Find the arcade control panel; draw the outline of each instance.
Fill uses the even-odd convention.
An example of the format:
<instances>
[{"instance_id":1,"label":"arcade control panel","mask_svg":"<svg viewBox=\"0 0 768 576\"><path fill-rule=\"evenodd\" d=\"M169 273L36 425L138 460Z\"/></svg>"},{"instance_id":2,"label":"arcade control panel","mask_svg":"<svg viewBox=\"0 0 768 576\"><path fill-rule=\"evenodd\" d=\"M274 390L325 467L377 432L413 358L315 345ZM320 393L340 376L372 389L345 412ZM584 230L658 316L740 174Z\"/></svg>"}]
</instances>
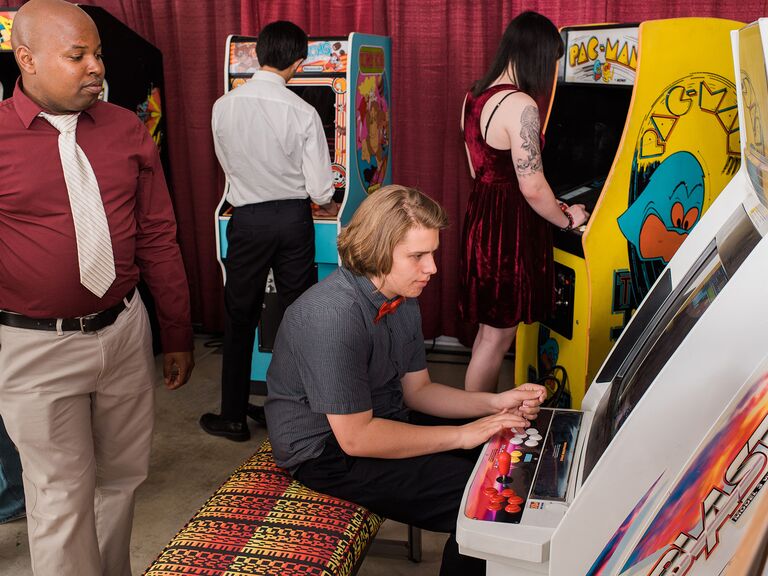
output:
<instances>
[{"instance_id":1,"label":"arcade control panel","mask_svg":"<svg viewBox=\"0 0 768 576\"><path fill-rule=\"evenodd\" d=\"M593 179L574 188L556 191L557 200L571 205L576 204L584 204L586 211L592 213L601 194L606 178L601 177ZM565 232L556 228L554 235L554 246L566 252L584 258L584 252L582 242L582 235L587 225L583 225L571 231Z\"/></svg>"},{"instance_id":2,"label":"arcade control panel","mask_svg":"<svg viewBox=\"0 0 768 576\"><path fill-rule=\"evenodd\" d=\"M575 458L584 413L579 411L542 409L532 427L524 431L508 430L493 437L486 445L474 473L469 490L465 496L464 514L468 519L499 523L522 524L555 527L566 510L567 492Z\"/></svg>"}]
</instances>

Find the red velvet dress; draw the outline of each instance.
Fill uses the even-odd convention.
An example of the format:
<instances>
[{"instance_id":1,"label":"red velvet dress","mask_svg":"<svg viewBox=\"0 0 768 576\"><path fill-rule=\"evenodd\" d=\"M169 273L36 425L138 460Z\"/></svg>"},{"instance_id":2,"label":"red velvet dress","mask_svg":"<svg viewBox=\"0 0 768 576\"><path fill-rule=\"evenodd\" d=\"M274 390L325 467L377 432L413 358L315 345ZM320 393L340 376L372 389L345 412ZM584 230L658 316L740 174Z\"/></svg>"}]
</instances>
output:
<instances>
[{"instance_id":1,"label":"red velvet dress","mask_svg":"<svg viewBox=\"0 0 768 576\"><path fill-rule=\"evenodd\" d=\"M510 328L521 322L529 323L544 320L552 309L554 299L552 233L549 223L534 212L521 194L509 149L501 150L489 146L482 137L485 127L480 125L481 112L489 98L501 91L517 90L515 85L506 84L490 87L477 97L468 94L464 114L464 137L475 173L474 184L463 225L459 306L461 316L465 321L485 324L498 328ZM547 107L539 103L542 127Z\"/></svg>"}]
</instances>

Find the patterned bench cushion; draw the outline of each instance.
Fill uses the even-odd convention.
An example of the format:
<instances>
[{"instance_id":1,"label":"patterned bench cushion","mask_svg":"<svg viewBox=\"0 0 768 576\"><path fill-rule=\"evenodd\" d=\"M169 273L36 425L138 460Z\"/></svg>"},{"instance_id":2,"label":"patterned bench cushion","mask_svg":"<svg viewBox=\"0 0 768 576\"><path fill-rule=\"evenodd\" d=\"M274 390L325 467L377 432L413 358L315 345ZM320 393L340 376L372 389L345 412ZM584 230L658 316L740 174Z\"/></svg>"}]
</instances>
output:
<instances>
[{"instance_id":1,"label":"patterned bench cushion","mask_svg":"<svg viewBox=\"0 0 768 576\"><path fill-rule=\"evenodd\" d=\"M293 479L287 472L275 465L268 439L249 460L242 464L163 550L156 561L144 572L145 576L176 576L180 575L211 576L269 575L290 576L347 576L355 573L383 520L363 507L313 491Z\"/></svg>"}]
</instances>

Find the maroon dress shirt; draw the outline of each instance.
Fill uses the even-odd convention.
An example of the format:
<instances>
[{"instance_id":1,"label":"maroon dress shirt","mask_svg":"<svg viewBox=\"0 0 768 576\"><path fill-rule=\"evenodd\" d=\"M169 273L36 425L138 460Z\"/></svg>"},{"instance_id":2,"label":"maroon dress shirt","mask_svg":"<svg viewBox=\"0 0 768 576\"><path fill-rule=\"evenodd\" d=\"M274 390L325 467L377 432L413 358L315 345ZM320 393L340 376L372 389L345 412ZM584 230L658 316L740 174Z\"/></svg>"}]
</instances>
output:
<instances>
[{"instance_id":1,"label":"maroon dress shirt","mask_svg":"<svg viewBox=\"0 0 768 576\"><path fill-rule=\"evenodd\" d=\"M119 302L136 284L141 273L155 300L161 332L161 340L165 353L192 350L188 284L176 237L176 224L157 149L147 129L131 111L99 101L80 115L75 138L91 163L98 182L110 231L115 261L116 280L101 299L80 285L75 229L58 149L58 130L37 115L42 109L24 94L18 82L13 97L0 103L0 309L38 318L64 318L82 316L106 309Z\"/></svg>"}]
</instances>

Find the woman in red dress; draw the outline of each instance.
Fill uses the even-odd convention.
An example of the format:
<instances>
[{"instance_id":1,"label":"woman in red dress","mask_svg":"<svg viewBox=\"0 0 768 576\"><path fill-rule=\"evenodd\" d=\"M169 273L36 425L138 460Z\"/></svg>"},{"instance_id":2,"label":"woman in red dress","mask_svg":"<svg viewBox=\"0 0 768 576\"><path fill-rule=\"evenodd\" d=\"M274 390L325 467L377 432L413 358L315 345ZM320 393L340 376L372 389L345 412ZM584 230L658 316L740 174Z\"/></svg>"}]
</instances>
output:
<instances>
[{"instance_id":1,"label":"woman in red dress","mask_svg":"<svg viewBox=\"0 0 768 576\"><path fill-rule=\"evenodd\" d=\"M514 339L517 323L543 321L553 307L553 260L551 226L568 229L582 225L588 217L583 205L566 206L557 201L543 174L541 152L541 127L546 116L558 59L563 55L563 43L558 30L546 17L531 11L520 14L509 23L491 67L466 96L462 116L462 126L469 163L474 182L463 226L459 309L463 320L479 324L465 381L466 390L487 391L496 390L501 364Z\"/></svg>"}]
</instances>

